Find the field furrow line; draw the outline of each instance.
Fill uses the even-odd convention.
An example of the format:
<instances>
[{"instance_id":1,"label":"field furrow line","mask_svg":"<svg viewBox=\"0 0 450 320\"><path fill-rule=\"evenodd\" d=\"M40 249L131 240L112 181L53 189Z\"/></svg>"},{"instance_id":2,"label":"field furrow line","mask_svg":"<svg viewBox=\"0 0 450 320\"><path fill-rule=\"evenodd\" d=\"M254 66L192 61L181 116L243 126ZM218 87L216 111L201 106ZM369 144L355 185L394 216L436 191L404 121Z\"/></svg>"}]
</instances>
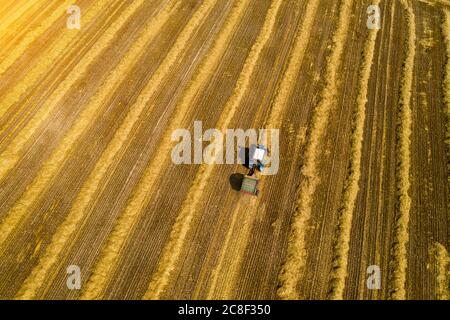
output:
<instances>
[{"instance_id":1,"label":"field furrow line","mask_svg":"<svg viewBox=\"0 0 450 320\"><path fill-rule=\"evenodd\" d=\"M53 0L46 0L44 1L38 1L18 18L14 23L8 26L4 32L0 34L0 56L4 57L5 53L12 50L13 46L20 42L22 38L36 26L46 13L51 12L58 3ZM16 3L9 8L3 15L7 16L9 15L21 5Z\"/></svg>"},{"instance_id":2,"label":"field furrow line","mask_svg":"<svg viewBox=\"0 0 450 320\"><path fill-rule=\"evenodd\" d=\"M394 230L393 258L392 265L393 269L391 298L405 300L406 296L407 248L407 244L409 240L409 225L411 205L411 198L409 194L410 185L411 151L412 113L410 104L412 92L415 55L416 32L415 17L411 4L406 0L400 0L405 12L407 25L407 35L405 53L406 55L402 70L399 107L399 122L397 134L397 163L396 174L398 198L398 209Z\"/></svg>"},{"instance_id":3,"label":"field furrow line","mask_svg":"<svg viewBox=\"0 0 450 320\"><path fill-rule=\"evenodd\" d=\"M443 89L444 93L444 103L445 101L444 109L444 113L446 117L446 140L445 142L447 146L448 173L448 183L450 186L450 10L443 10L443 14L442 31L443 36L446 50L446 63L444 73ZM448 203L450 208L450 198Z\"/></svg>"},{"instance_id":4,"label":"field furrow line","mask_svg":"<svg viewBox=\"0 0 450 320\"><path fill-rule=\"evenodd\" d=\"M163 78L168 75L180 56L185 51L196 31L207 17L215 5L218 0L205 0L190 19L186 26L178 37L174 45L162 63L155 75L155 79L151 81L146 87L142 96L138 99L137 106L138 110L133 110L135 118L126 119L134 122L124 123L124 133L129 133L140 114L144 109L150 98L162 82ZM134 221L127 220L125 221L121 218L128 218L127 211L125 214L119 218L118 224L122 223L126 223L125 228L114 229L107 241L107 244L94 268L92 275L87 282L86 287L82 294L82 299L99 299L109 281L109 278L117 263L120 250ZM120 149L119 145L111 147L111 152L116 152ZM118 140L112 142L122 143L126 140L118 136ZM111 154L111 162L115 156ZM99 183L96 180L94 188Z\"/></svg>"},{"instance_id":5,"label":"field furrow line","mask_svg":"<svg viewBox=\"0 0 450 320\"><path fill-rule=\"evenodd\" d=\"M74 0L66 0L48 16L45 20L41 22L37 28L33 29L24 36L21 40L19 44L15 45L13 49L0 57L0 76L23 54L30 44L36 40L40 36L61 16L65 14L68 7ZM99 1L99 2L103 3L105 2Z\"/></svg>"},{"instance_id":6,"label":"field furrow line","mask_svg":"<svg viewBox=\"0 0 450 320\"><path fill-rule=\"evenodd\" d=\"M443 6L450 6L450 1L448 0L418 0L419 2L432 6L440 5Z\"/></svg>"},{"instance_id":7,"label":"field furrow line","mask_svg":"<svg viewBox=\"0 0 450 320\"><path fill-rule=\"evenodd\" d=\"M9 0L7 1L3 1L2 6L2 8L0 8L0 19L5 20L3 19L5 15L9 15L12 10L13 12L13 9L22 4L23 1L13 0Z\"/></svg>"},{"instance_id":8,"label":"field furrow line","mask_svg":"<svg viewBox=\"0 0 450 320\"><path fill-rule=\"evenodd\" d=\"M433 249L435 256L436 265L437 273L437 287L436 298L439 300L450 300L450 257L444 245L440 244L441 243L436 243Z\"/></svg>"},{"instance_id":9,"label":"field furrow line","mask_svg":"<svg viewBox=\"0 0 450 320\"><path fill-rule=\"evenodd\" d=\"M1 222L0 227L0 253L7 238L16 228L31 210L33 206L36 202L49 186L52 180L61 169L76 142L95 122L101 111L103 106L120 85L127 75L135 67L149 42L154 39L174 10L178 8L179 2L164 8L159 14L149 21L137 39L118 64L109 74L107 78L75 121L74 123L47 160L46 160L36 176L18 201L14 205ZM139 8L143 1L136 6L131 6L132 10L128 10L125 17L129 18L133 12Z\"/></svg>"},{"instance_id":10,"label":"field furrow line","mask_svg":"<svg viewBox=\"0 0 450 320\"><path fill-rule=\"evenodd\" d=\"M38 0L32 1L34 0L30 1L26 1L20 5L16 7L17 10L12 11L14 12L9 12L6 14L6 18L0 21L0 35L4 35L8 29L12 28L13 27L17 28L21 26L19 25L14 25L21 23L20 19L22 15L23 15L34 6L38 7L41 5Z\"/></svg>"},{"instance_id":11,"label":"field furrow line","mask_svg":"<svg viewBox=\"0 0 450 320\"><path fill-rule=\"evenodd\" d=\"M432 2L446 6L450 6L450 1L448 0L435 0Z\"/></svg>"},{"instance_id":12,"label":"field furrow line","mask_svg":"<svg viewBox=\"0 0 450 320\"><path fill-rule=\"evenodd\" d=\"M97 265L101 265L111 267L115 267L118 261L118 254L126 241L143 208L148 204L149 199L148 195L152 194L157 185L157 181L163 171L165 164L171 152L172 146L171 133L180 127L184 117L192 106L196 96L202 87L206 86L212 76L214 71L219 64L236 29L245 13L245 11L248 7L250 0L238 0L234 4L231 12L227 18L223 28L220 32L211 49L202 63L197 74L194 77L189 86L183 94L181 101L177 106L161 141L134 192L124 211L119 218L109 238L105 247L102 251L101 258ZM97 276L105 278L100 283L105 283L108 271ZM102 270L96 266L96 270Z\"/></svg>"},{"instance_id":13,"label":"field furrow line","mask_svg":"<svg viewBox=\"0 0 450 320\"><path fill-rule=\"evenodd\" d=\"M280 286L278 293L279 297L283 299L299 299L299 294L296 289L300 280L302 269L306 263L305 244L305 235L311 214L312 207L312 202L319 180L317 169L318 156L320 149L320 143L324 135L326 129L330 111L332 107L336 102L336 97L338 93L338 72L342 63L342 56L348 32L353 0L343 0L340 6L338 27L333 36L333 40L332 49L327 58L326 72L325 77L325 86L321 95L321 100L314 110L310 132L307 142L304 157L304 162L301 172L303 178L300 184L299 189L296 210L292 220L287 251L286 259L279 276Z\"/></svg>"},{"instance_id":14,"label":"field furrow line","mask_svg":"<svg viewBox=\"0 0 450 320\"><path fill-rule=\"evenodd\" d=\"M44 20L44 17L49 15L58 5L58 1L50 0L40 0L38 5L37 3L35 8L31 8L26 12L14 23L19 25L17 26L11 26L7 28L6 32L0 35L0 55L4 56L5 52L12 49L11 48L15 45L20 42L22 38L26 37L26 34L38 26L40 21ZM8 13L13 11L13 8L9 8ZM20 20L25 20L20 26ZM17 3L10 7L19 6Z\"/></svg>"},{"instance_id":15,"label":"field furrow line","mask_svg":"<svg viewBox=\"0 0 450 320\"><path fill-rule=\"evenodd\" d=\"M168 283L169 279L177 261L180 256L184 242L189 231L196 212L199 213L198 206L204 193L204 190L215 167L214 165L202 164L186 196L171 232L170 239L164 248L156 271L153 275L144 298L157 299L161 296ZM219 119L215 127L223 132L229 125L240 105L243 97L248 92L250 81L255 70L262 52L269 40L274 30L277 15L283 1L274 0L271 5L266 15L264 23L260 32L247 57L242 70L240 74L232 95L227 102ZM222 152L217 148L211 158L216 159L218 155Z\"/></svg>"},{"instance_id":16,"label":"field furrow line","mask_svg":"<svg viewBox=\"0 0 450 320\"><path fill-rule=\"evenodd\" d=\"M333 249L334 253L331 275L332 279L330 299L343 299L344 292L347 275L348 258L351 234L352 221L356 203L361 175L361 169L362 153L364 133L364 127L366 116L366 106L368 99L368 89L374 56L376 41L379 29L369 30L368 37L363 48L359 79L358 92L355 111L353 116L352 125L353 130L350 138L351 148L351 155L348 175L345 184L339 216L339 223L337 227L337 233L336 242ZM380 1L374 1L372 5L379 5Z\"/></svg>"},{"instance_id":17,"label":"field furrow line","mask_svg":"<svg viewBox=\"0 0 450 320\"><path fill-rule=\"evenodd\" d=\"M278 86L270 107L269 115L265 121L263 128L279 128L286 107L296 85L298 76L309 41L319 4L319 0L310 0L307 4L303 20L299 22L294 39L294 44L290 50L287 67ZM238 208L233 212L232 219L232 223L226 237L219 260L213 271L212 276L211 284L208 291L207 300L216 296L216 290L219 272L223 269L224 260L229 247L229 238L234 232L234 222L237 218L239 212ZM239 227L247 229L240 231L247 240L250 233L251 225L246 223ZM227 297L226 293L222 297ZM242 243L246 243L244 240Z\"/></svg>"},{"instance_id":18,"label":"field furrow line","mask_svg":"<svg viewBox=\"0 0 450 320\"><path fill-rule=\"evenodd\" d=\"M118 254L128 238L142 210L148 203L149 199L148 195L152 194L157 185L157 181L171 152L172 144L171 136L173 131L180 127L184 117L192 106L196 96L202 87L206 86L213 73L224 54L236 28L240 22L250 1L251 0L238 0L234 5L230 14L225 23L224 27L221 31L212 48L201 65L198 72L184 93L180 103L176 107L173 118L171 119L157 150L154 152L155 156L153 156L124 211L119 218L101 254L102 257L97 264L113 269L118 262ZM101 281L102 284L107 282L108 271L97 276ZM103 270L97 267L96 270Z\"/></svg>"},{"instance_id":19,"label":"field furrow line","mask_svg":"<svg viewBox=\"0 0 450 320\"><path fill-rule=\"evenodd\" d=\"M103 152L89 176L81 188L73 204L69 213L52 238L52 240L38 264L32 271L30 275L24 283L18 295L22 299L32 299L40 287L49 271L56 263L66 245L74 242L74 235L76 231L81 229L84 223L87 219L88 208L108 170L116 161L120 150L128 139L133 128L143 111L148 110L147 104L155 92L159 90L164 78L169 74L170 69L178 56L177 53L182 52L184 44L177 42L172 50L173 54L169 54L159 67L135 102L131 107L124 120ZM146 31L153 32L155 36L158 29L153 26ZM169 17L166 13L163 18L163 22L156 24L162 26Z\"/></svg>"},{"instance_id":20,"label":"field furrow line","mask_svg":"<svg viewBox=\"0 0 450 320\"><path fill-rule=\"evenodd\" d=\"M223 242L223 246L219 256L217 264L212 272L210 285L207 293L206 300L209 300L217 298L216 288L217 288L219 277L222 273L225 263L225 258L227 257L228 249L227 249L232 241L232 236L235 229L238 216L236 213L240 209L238 204L238 207L234 211L232 215L230 224L227 233Z\"/></svg>"},{"instance_id":21,"label":"field furrow line","mask_svg":"<svg viewBox=\"0 0 450 320\"><path fill-rule=\"evenodd\" d=\"M319 4L319 0L309 0L305 12L303 22L299 24L294 41L294 46L290 55L286 71L280 83L269 113L269 116L263 128L278 128L284 113L283 111L287 104L296 84L296 83L309 41L313 25Z\"/></svg>"},{"instance_id":22,"label":"field furrow line","mask_svg":"<svg viewBox=\"0 0 450 320\"><path fill-rule=\"evenodd\" d=\"M145 2L144 0L138 0L133 2L107 30L102 36L79 62L75 67L68 77L65 78L52 93L46 102L37 112L29 122L17 135L0 155L0 162L2 165L0 168L0 181L2 181L8 173L17 163L20 159L24 147L26 143L38 128L44 124L50 114L58 107L61 100L72 87L76 83L85 76L90 67L102 54L107 49L123 26L127 24L129 20ZM94 18L102 9L107 2L100 1L96 3L96 8L92 10L90 15L84 18L85 23ZM65 45L61 43L56 45L57 51L61 52ZM40 63L45 66L47 58L43 58ZM53 59L53 48L49 57L49 61Z\"/></svg>"},{"instance_id":23,"label":"field furrow line","mask_svg":"<svg viewBox=\"0 0 450 320\"><path fill-rule=\"evenodd\" d=\"M101 37L117 17L119 13L123 11L126 6L119 0L114 0L106 9L99 13L83 33L75 38L72 45L68 45L65 52L66 54L60 59L55 60L52 66L53 71L47 72L40 75L38 80L31 85L23 96L19 98L19 102L12 104L7 111L3 118L0 118L0 135L4 135L7 130L13 132L9 139L13 140L20 132L17 128L22 125L26 126L34 118L34 114L38 112L45 100L41 100L33 94L39 90L43 96L48 95L47 101L54 92L50 91L46 92L42 85L47 82L58 85L74 72L74 68L83 58ZM21 82L21 78L18 78L15 82L11 83L12 87ZM92 26L97 21L101 23L94 30ZM55 42L50 42L49 47L55 44ZM54 74L54 70L59 70L58 74ZM71 66L68 69L65 65ZM7 148L8 143L4 143ZM56 83L53 80L58 79Z\"/></svg>"},{"instance_id":24,"label":"field furrow line","mask_svg":"<svg viewBox=\"0 0 450 320\"><path fill-rule=\"evenodd\" d=\"M40 76L48 71L63 56L65 51L75 40L80 33L80 31L75 29L71 30L65 28L64 32L54 44L46 49L39 61L20 81L11 87L0 101L0 118L4 116L11 108L14 104L18 102L31 86L38 80ZM91 5L83 17L83 24L88 25L93 22L97 15L110 6L109 1L95 1L93 5ZM62 13L59 11L55 11L52 15L56 20ZM5 61L4 67L8 67L10 63ZM48 108L43 108L43 112ZM70 0L65 3L71 3ZM75 70L74 75L78 72ZM31 41L35 40L35 36L32 40Z\"/></svg>"},{"instance_id":25,"label":"field furrow line","mask_svg":"<svg viewBox=\"0 0 450 320\"><path fill-rule=\"evenodd\" d=\"M444 73L443 87L444 97L444 108L446 132L447 161L448 171L447 181L450 186L450 12L447 8L443 10L442 31L446 52L446 61ZM444 245L440 244L436 244L436 251L438 266L438 299L445 300L450 300L450 257ZM448 198L448 203L450 207L450 198Z\"/></svg>"}]
</instances>

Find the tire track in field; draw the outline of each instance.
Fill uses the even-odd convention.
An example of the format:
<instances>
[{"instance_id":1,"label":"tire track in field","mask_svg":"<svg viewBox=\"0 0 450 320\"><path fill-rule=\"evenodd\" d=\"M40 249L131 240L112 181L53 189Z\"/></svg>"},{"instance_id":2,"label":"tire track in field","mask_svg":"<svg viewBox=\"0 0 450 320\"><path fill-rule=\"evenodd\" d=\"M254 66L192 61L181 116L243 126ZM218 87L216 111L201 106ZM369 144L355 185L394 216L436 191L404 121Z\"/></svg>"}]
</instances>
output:
<instances>
[{"instance_id":1,"label":"tire track in field","mask_svg":"<svg viewBox=\"0 0 450 320\"><path fill-rule=\"evenodd\" d=\"M40 36L59 19L60 16L65 14L68 6L73 3L73 0L66 0L43 21L39 25L37 28L33 29L24 36L21 40L19 44L15 45L13 49L9 53L5 54L0 57L0 76L23 54L30 44L36 40ZM102 8L106 2L99 1L95 1L98 3L103 3ZM89 15L88 18L89 21Z\"/></svg>"},{"instance_id":2,"label":"tire track in field","mask_svg":"<svg viewBox=\"0 0 450 320\"><path fill-rule=\"evenodd\" d=\"M44 192L55 176L63 166L75 143L95 121L106 101L116 90L129 71L133 69L146 46L158 33L161 28L170 17L172 12L178 8L180 2L177 1L169 6L164 8L161 13L149 21L140 35L116 67L111 71L106 80L97 91L66 134L47 160L46 160L31 184L22 196L15 204L7 214L0 224L0 253L4 244L8 237L17 227L30 210L35 203ZM124 22L140 7L141 2L136 6L129 7L125 15L120 18L127 18ZM104 44L109 45L109 41Z\"/></svg>"},{"instance_id":3,"label":"tire track in field","mask_svg":"<svg viewBox=\"0 0 450 320\"><path fill-rule=\"evenodd\" d=\"M121 135L128 135L143 110L153 94L157 91L157 87L162 83L163 78L167 76L170 72L172 67L187 46L198 28L203 22L216 4L216 0L205 0L191 18L185 28L178 37L174 45L162 63L155 76L146 87L143 94L138 99L136 108L124 122L124 126L119 129L117 139L112 141L112 146L105 151L110 154L106 155L112 163L114 156L120 149L121 145L125 142L127 138ZM109 280L109 276L112 272L117 264L118 255L121 245L116 247L115 237L126 235L126 231L122 230L117 231L115 228L106 246L108 248L104 254L100 256L98 263L95 265L93 273L88 282L85 289L82 294L81 299L95 299L100 297ZM95 181L94 192L99 181ZM105 165L104 172L110 165ZM93 192L90 196L92 198Z\"/></svg>"},{"instance_id":4,"label":"tire track in field","mask_svg":"<svg viewBox=\"0 0 450 320\"><path fill-rule=\"evenodd\" d=\"M296 212L294 214L289 237L286 259L279 276L280 286L278 293L279 297L283 299L299 299L299 294L296 288L301 276L301 270L305 264L305 233L311 214L311 203L317 186L319 182L319 178L317 170L317 159L322 138L326 129L329 113L332 106L335 102L338 89L338 71L342 63L342 56L347 36L353 0L343 0L340 7L338 28L333 36L333 43L331 51L328 56L325 77L325 86L322 92L321 100L314 110L310 132L307 142L304 157L304 164L301 170L303 178L300 184L298 195Z\"/></svg>"},{"instance_id":5,"label":"tire track in field","mask_svg":"<svg viewBox=\"0 0 450 320\"><path fill-rule=\"evenodd\" d=\"M117 262L117 256L120 250L128 238L133 226L138 219L142 209L148 204L149 199L148 195L152 193L157 184L157 181L164 168L164 164L167 160L172 148L172 143L171 136L173 131L179 127L185 115L192 106L192 104L197 94L207 83L219 63L231 40L235 30L239 24L249 4L250 0L238 0L234 5L230 14L225 23L225 25L214 43L213 47L202 63L198 72L185 92L181 101L177 106L174 112L174 116L170 122L158 147L154 153L155 155L150 162L132 196L122 214L119 218L102 252L105 261L114 261L114 266ZM104 262L104 265L112 266Z\"/></svg>"},{"instance_id":6,"label":"tire track in field","mask_svg":"<svg viewBox=\"0 0 450 320\"><path fill-rule=\"evenodd\" d=\"M214 165L202 164L191 186L183 203L178 216L172 229L169 242L165 245L159 262L156 271L152 277L147 291L143 298L159 299L168 283L170 276L181 253L186 236L190 229L198 205L203 195L203 191L215 167ZM216 126L219 130L223 131L227 128L234 116L244 96L248 91L251 79L262 52L271 36L273 32L277 16L282 3L280 0L274 0L271 5L266 15L264 23L260 32L248 55L234 90L233 94L227 102L219 119ZM216 159L221 150L216 150L211 158Z\"/></svg>"},{"instance_id":7,"label":"tire track in field","mask_svg":"<svg viewBox=\"0 0 450 320\"><path fill-rule=\"evenodd\" d=\"M74 29L74 30L65 29L65 32L60 37L58 41L51 46L47 48L43 56L39 59L39 63L33 67L30 71L26 73L25 77L12 87L0 101L0 119L9 111L13 104L18 102L28 89L32 85L38 80L40 76L49 70L60 57L64 55L64 51L73 43L79 34L79 30ZM89 8L83 18L83 25L88 25L94 21L98 14L111 5L107 1L95 1ZM56 11L52 16L56 19L61 16L61 12ZM10 62L12 63L15 61L4 62L6 68ZM37 38L35 36L30 43ZM2 174L0 172L0 179L2 178ZM70 0L66 2L70 4Z\"/></svg>"},{"instance_id":8,"label":"tire track in field","mask_svg":"<svg viewBox=\"0 0 450 320\"><path fill-rule=\"evenodd\" d=\"M411 4L406 0L401 0L401 3L404 8L406 16L407 28L406 48L405 53L406 55L402 70L399 107L399 121L397 137L398 142L397 151L397 165L396 172L398 199L398 209L394 231L394 242L392 250L393 258L392 265L393 269L391 298L404 300L406 297L406 291L405 286L406 282L407 260L407 244L409 240L409 233L408 229L409 225L411 205L411 198L409 194L410 187L411 147L412 117L412 113L410 104L412 91L415 56L416 29L415 22L415 16Z\"/></svg>"},{"instance_id":9,"label":"tire track in field","mask_svg":"<svg viewBox=\"0 0 450 320\"><path fill-rule=\"evenodd\" d=\"M286 107L294 89L300 70L312 30L313 25L319 5L319 0L310 0L307 5L303 21L299 23L296 32L294 43L289 56L288 66L279 84L273 101L270 107L269 114L265 121L263 128L268 128L272 129L279 128ZM208 292L207 299L211 299L215 294L218 279L219 271L223 269L225 253L228 249L229 239L224 244L218 263L213 271L211 285ZM238 206L234 211L232 215L232 222L226 236L226 240L235 232L234 222L239 214L240 207ZM244 223L238 227L242 230L240 232L245 240L249 238L251 227L249 223ZM238 243L242 245L247 245L247 241L243 240ZM262 184L266 180L259 182ZM234 263L236 266L240 263ZM245 217L250 216L246 214Z\"/></svg>"},{"instance_id":10,"label":"tire track in field","mask_svg":"<svg viewBox=\"0 0 450 320\"><path fill-rule=\"evenodd\" d=\"M184 36L183 40L176 43L169 54L152 77L135 102L131 107L129 112L100 157L85 183L83 185L69 213L62 224L58 228L49 246L41 259L28 278L24 283L18 295L22 299L32 299L38 290L46 275L55 263L63 250L67 244L73 243L73 236L77 230L81 229L84 223L87 219L87 210L100 184L108 170L116 160L118 155L124 144L129 138L130 133L144 110L150 111L146 107L150 99L160 87L164 78L169 74L170 70L178 57L178 53L183 51L186 41L183 41L189 38ZM156 34L158 28L150 28Z\"/></svg>"},{"instance_id":11,"label":"tire track in field","mask_svg":"<svg viewBox=\"0 0 450 320\"><path fill-rule=\"evenodd\" d=\"M40 108L30 121L17 135L14 139L0 155L0 162L2 165L0 168L0 181L3 180L8 173L17 163L20 159L21 154L26 143L34 133L47 119L50 114L59 106L59 102L72 87L77 82L86 74L90 67L101 55L112 42L119 31L127 24L129 20L145 2L144 0L137 0L124 10L123 14L112 24L102 36L79 62L69 76L64 79L52 93L46 102L44 106ZM64 45L61 42L55 46L60 51ZM95 13L99 12L103 6L100 6L95 9ZM52 60L54 48L49 52L51 53L49 59ZM95 18L95 14L91 14L90 18ZM85 24L90 17L85 17ZM0 111L2 108L2 102L0 102Z\"/></svg>"},{"instance_id":12,"label":"tire track in field","mask_svg":"<svg viewBox=\"0 0 450 320\"><path fill-rule=\"evenodd\" d=\"M350 165L347 178L345 184L339 216L339 223L337 229L337 237L334 249L334 255L331 273L332 280L331 287L330 298L342 300L348 271L347 271L353 214L359 189L359 185L361 177L361 167L365 120L366 118L366 106L368 99L368 87L371 74L378 29L370 30L362 54L363 57L360 69L358 94L356 102L356 108L353 117L353 129L351 137L351 154ZM373 5L379 5L380 1L373 1Z\"/></svg>"}]
</instances>

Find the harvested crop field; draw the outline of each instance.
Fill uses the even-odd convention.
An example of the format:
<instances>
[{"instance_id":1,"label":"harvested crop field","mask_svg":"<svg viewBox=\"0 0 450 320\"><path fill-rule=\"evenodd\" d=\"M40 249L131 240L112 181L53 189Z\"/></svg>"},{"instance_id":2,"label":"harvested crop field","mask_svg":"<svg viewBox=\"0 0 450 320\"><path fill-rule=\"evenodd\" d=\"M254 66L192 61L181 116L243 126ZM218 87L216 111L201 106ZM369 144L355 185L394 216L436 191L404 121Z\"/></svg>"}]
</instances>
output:
<instances>
[{"instance_id":1,"label":"harvested crop field","mask_svg":"<svg viewBox=\"0 0 450 320\"><path fill-rule=\"evenodd\" d=\"M450 258L449 254L450 180L450 1L416 0L51 0L0 0L0 299L449 299ZM269 155L278 152L279 169L275 175L259 175L258 197L240 192L233 181L248 172L243 164L173 163L173 133L182 128L194 133L196 121L201 121L203 130L215 127L220 134L229 129L279 129L279 149L269 142ZM380 28L367 27L373 6L380 8ZM80 270L79 287L71 288L74 266ZM69 28L77 13L71 9L79 8L81 28ZM223 146L213 150L212 160L219 160ZM193 146L207 149L208 143L193 139Z\"/></svg>"}]
</instances>

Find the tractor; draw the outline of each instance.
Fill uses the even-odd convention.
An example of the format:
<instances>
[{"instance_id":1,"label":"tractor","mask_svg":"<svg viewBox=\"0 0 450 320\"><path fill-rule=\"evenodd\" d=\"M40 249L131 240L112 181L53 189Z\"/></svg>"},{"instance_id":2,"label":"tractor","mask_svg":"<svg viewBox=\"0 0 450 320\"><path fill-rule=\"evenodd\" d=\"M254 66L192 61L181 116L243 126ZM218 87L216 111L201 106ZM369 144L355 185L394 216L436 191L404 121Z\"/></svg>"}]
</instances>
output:
<instances>
[{"instance_id":1,"label":"tractor","mask_svg":"<svg viewBox=\"0 0 450 320\"><path fill-rule=\"evenodd\" d=\"M263 145L251 145L249 152L249 167L250 169L247 175L245 175L242 182L241 191L242 192L256 196L258 196L259 192L258 188L258 183L259 181L256 175L257 171L262 172L264 169L264 158L269 150Z\"/></svg>"}]
</instances>

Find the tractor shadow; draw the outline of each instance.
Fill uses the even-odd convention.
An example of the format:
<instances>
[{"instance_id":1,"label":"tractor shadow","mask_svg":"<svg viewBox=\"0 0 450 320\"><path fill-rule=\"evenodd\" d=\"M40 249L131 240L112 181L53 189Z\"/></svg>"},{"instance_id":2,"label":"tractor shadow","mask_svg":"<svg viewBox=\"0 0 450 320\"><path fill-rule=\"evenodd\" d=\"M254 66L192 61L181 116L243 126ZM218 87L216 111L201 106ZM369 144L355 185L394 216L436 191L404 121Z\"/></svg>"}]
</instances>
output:
<instances>
[{"instance_id":1,"label":"tractor shadow","mask_svg":"<svg viewBox=\"0 0 450 320\"><path fill-rule=\"evenodd\" d=\"M247 147L238 147L238 157L239 163L241 163L246 169L250 169L249 161L249 157L250 149ZM245 175L240 173L235 173L230 176L229 180L231 188L236 191L240 191L242 186L243 178L244 180Z\"/></svg>"},{"instance_id":2,"label":"tractor shadow","mask_svg":"<svg viewBox=\"0 0 450 320\"><path fill-rule=\"evenodd\" d=\"M249 160L249 155L250 149L247 147L239 147L238 154L238 158L245 168L250 169Z\"/></svg>"},{"instance_id":3,"label":"tractor shadow","mask_svg":"<svg viewBox=\"0 0 450 320\"><path fill-rule=\"evenodd\" d=\"M242 186L243 178L244 180L244 175L240 173L235 173L231 175L229 179L230 184L233 190L238 191L240 191Z\"/></svg>"}]
</instances>

